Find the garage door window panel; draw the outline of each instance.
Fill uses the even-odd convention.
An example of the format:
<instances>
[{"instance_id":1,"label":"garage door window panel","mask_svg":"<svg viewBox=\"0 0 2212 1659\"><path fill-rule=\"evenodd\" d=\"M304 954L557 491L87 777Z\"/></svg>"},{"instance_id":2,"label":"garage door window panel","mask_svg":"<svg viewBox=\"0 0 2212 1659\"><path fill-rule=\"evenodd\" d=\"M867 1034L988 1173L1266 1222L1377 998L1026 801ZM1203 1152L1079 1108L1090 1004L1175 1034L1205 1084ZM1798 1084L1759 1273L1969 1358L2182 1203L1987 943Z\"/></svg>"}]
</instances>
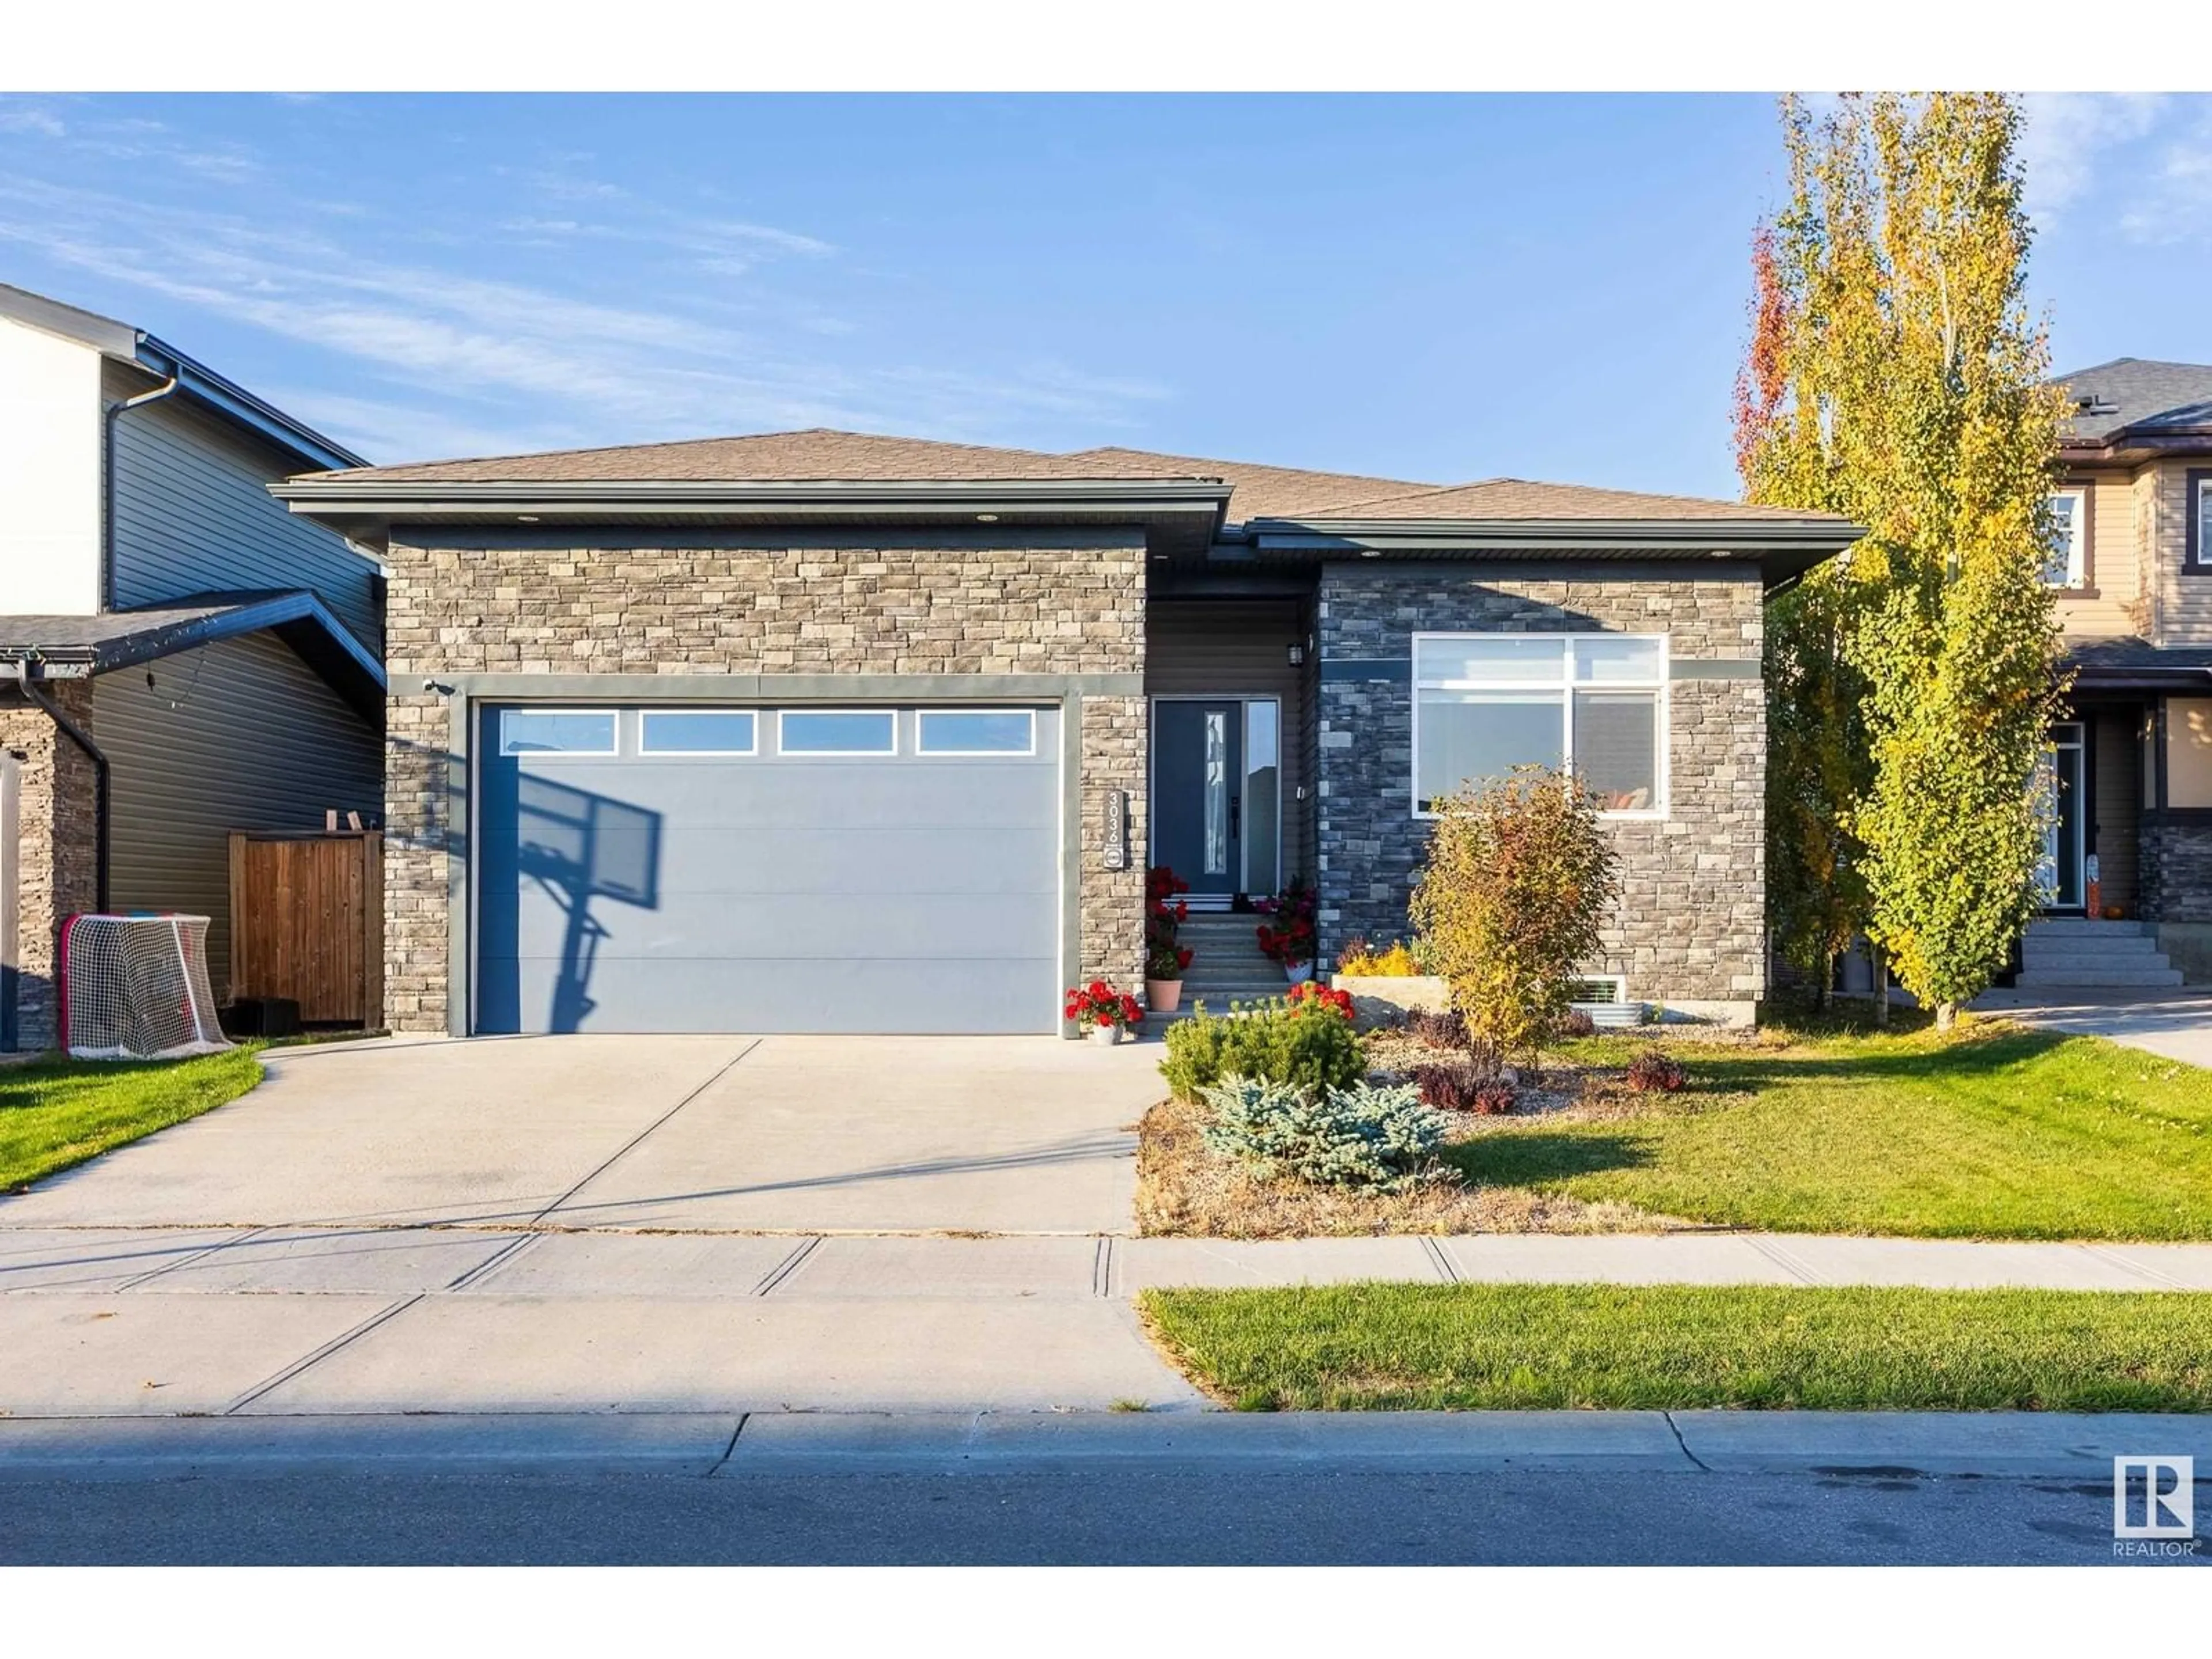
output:
<instances>
[{"instance_id":1,"label":"garage door window panel","mask_svg":"<svg viewBox=\"0 0 2212 1659\"><path fill-rule=\"evenodd\" d=\"M1035 719L1029 710L922 710L918 714L917 751L925 756L975 757L995 756L1028 757L1035 754Z\"/></svg>"},{"instance_id":2,"label":"garage door window panel","mask_svg":"<svg viewBox=\"0 0 2212 1659\"><path fill-rule=\"evenodd\" d=\"M504 756L540 755L613 756L617 752L616 714L611 710L569 710L512 708L501 711L499 720L499 752Z\"/></svg>"},{"instance_id":3,"label":"garage door window panel","mask_svg":"<svg viewBox=\"0 0 2212 1659\"><path fill-rule=\"evenodd\" d=\"M817 710L783 710L778 718L780 754L791 757L889 757L897 754L896 715L888 711Z\"/></svg>"},{"instance_id":4,"label":"garage door window panel","mask_svg":"<svg viewBox=\"0 0 2212 1659\"><path fill-rule=\"evenodd\" d=\"M750 710L647 711L641 714L640 752L649 756L751 757L757 749L757 717Z\"/></svg>"}]
</instances>

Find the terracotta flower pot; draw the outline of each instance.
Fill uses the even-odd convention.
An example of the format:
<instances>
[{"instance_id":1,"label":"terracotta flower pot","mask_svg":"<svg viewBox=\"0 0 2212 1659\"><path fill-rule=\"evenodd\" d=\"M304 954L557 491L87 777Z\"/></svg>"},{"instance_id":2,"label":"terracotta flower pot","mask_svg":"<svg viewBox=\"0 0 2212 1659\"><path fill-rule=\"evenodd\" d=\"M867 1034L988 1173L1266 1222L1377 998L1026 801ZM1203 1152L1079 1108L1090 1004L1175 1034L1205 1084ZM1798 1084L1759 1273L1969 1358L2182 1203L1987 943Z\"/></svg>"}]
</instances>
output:
<instances>
[{"instance_id":1,"label":"terracotta flower pot","mask_svg":"<svg viewBox=\"0 0 2212 1659\"><path fill-rule=\"evenodd\" d=\"M1119 1025L1102 1024L1091 1025L1088 1032L1088 1039L1092 1042L1104 1046L1115 1046L1121 1041L1121 1029Z\"/></svg>"},{"instance_id":2,"label":"terracotta flower pot","mask_svg":"<svg viewBox=\"0 0 2212 1659\"><path fill-rule=\"evenodd\" d=\"M1170 1013L1177 1009L1183 982L1180 978L1169 980L1147 978L1146 981L1146 1005L1151 1011L1158 1013Z\"/></svg>"}]
</instances>

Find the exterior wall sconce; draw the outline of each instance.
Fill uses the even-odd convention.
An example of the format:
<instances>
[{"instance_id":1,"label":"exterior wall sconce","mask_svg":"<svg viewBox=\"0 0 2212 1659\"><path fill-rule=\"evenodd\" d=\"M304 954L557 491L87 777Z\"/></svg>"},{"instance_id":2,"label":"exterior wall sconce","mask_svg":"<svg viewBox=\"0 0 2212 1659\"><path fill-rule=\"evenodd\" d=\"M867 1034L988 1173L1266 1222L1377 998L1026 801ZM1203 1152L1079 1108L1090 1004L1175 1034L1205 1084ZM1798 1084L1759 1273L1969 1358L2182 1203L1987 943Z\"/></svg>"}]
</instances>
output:
<instances>
[{"instance_id":1,"label":"exterior wall sconce","mask_svg":"<svg viewBox=\"0 0 2212 1659\"><path fill-rule=\"evenodd\" d=\"M1292 666L1300 666L1305 662L1306 648L1303 643L1291 643L1287 647L1287 658L1289 665Z\"/></svg>"}]
</instances>

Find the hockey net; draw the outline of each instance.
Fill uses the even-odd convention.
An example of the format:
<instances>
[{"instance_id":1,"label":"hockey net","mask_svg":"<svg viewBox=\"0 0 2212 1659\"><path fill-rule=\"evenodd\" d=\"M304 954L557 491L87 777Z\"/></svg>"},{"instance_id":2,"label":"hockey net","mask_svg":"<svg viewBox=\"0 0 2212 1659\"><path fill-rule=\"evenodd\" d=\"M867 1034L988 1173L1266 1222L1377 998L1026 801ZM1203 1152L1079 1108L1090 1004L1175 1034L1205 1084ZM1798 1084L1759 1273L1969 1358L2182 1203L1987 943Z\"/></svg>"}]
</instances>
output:
<instances>
[{"instance_id":1,"label":"hockey net","mask_svg":"<svg viewBox=\"0 0 2212 1659\"><path fill-rule=\"evenodd\" d=\"M205 956L208 917L172 914L118 915L87 914L71 917L64 927L61 954L61 1013L64 1047L73 1057L112 1060L171 1058L215 1052L232 1046L222 1036L217 1020Z\"/></svg>"}]
</instances>

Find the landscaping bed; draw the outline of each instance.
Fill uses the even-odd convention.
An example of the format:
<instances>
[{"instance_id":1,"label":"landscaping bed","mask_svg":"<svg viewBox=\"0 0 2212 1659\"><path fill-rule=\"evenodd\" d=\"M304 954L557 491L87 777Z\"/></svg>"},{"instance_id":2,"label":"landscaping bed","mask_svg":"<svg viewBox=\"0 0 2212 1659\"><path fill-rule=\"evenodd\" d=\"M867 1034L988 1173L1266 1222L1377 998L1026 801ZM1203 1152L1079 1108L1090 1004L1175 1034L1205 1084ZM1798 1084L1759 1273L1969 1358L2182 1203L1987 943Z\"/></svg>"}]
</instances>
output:
<instances>
[{"instance_id":1,"label":"landscaping bed","mask_svg":"<svg viewBox=\"0 0 2212 1659\"><path fill-rule=\"evenodd\" d=\"M1856 1288L1363 1284L1261 1290L1149 1290L1139 1305L1157 1340L1198 1386L1219 1402L1244 1409L1758 1409L2183 1412L2212 1411L2212 1297L2186 1293Z\"/></svg>"},{"instance_id":2,"label":"landscaping bed","mask_svg":"<svg viewBox=\"0 0 2212 1659\"><path fill-rule=\"evenodd\" d=\"M88 1061L54 1058L0 1069L0 1194L13 1190L236 1099L257 1086L262 1073L256 1044L180 1060L138 1062Z\"/></svg>"},{"instance_id":3,"label":"landscaping bed","mask_svg":"<svg viewBox=\"0 0 2212 1659\"><path fill-rule=\"evenodd\" d=\"M1247 1238L1404 1232L1662 1231L1695 1226L1942 1237L2194 1241L2212 1238L2212 1073L2092 1038L2060 1036L1994 1020L1972 1020L1948 1035L1905 1013L1887 1030L1838 1024L1697 1036L1654 1030L1573 1041L1545 1054L1540 1073L1521 1076L1509 1114L1453 1113L1436 1158L1443 1176L1395 1193L1255 1176L1201 1142L1204 1105L1164 1102L1141 1124L1137 1217L1144 1232ZM1388 1084L1450 1054L1401 1030L1386 1030L1364 1038L1370 1080ZM1680 1092L1638 1091L1626 1082L1631 1060L1656 1048L1674 1059L1687 1079Z\"/></svg>"}]
</instances>

